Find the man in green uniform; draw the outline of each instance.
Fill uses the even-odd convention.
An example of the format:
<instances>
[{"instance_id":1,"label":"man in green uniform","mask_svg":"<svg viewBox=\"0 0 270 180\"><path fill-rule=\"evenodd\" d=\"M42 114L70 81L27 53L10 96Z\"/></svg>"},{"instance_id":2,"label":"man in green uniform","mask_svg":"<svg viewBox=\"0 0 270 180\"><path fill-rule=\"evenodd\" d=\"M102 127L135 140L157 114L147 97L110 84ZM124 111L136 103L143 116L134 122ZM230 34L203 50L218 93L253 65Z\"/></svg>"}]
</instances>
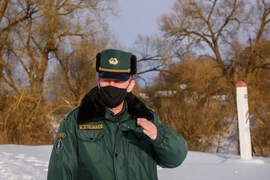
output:
<instances>
[{"instance_id":1,"label":"man in green uniform","mask_svg":"<svg viewBox=\"0 0 270 180\"><path fill-rule=\"evenodd\" d=\"M88 92L82 100L80 105L71 111L60 124L51 155L48 171L48 180L157 180L157 165L167 168L174 168L180 165L186 157L188 150L187 144L184 138L165 125L160 124L157 114L146 106L140 99L131 93L135 85L133 78L137 71L136 62L136 56L128 52L112 49L108 49L97 54L96 61L96 70L98 73L97 86Z\"/></svg>"}]
</instances>

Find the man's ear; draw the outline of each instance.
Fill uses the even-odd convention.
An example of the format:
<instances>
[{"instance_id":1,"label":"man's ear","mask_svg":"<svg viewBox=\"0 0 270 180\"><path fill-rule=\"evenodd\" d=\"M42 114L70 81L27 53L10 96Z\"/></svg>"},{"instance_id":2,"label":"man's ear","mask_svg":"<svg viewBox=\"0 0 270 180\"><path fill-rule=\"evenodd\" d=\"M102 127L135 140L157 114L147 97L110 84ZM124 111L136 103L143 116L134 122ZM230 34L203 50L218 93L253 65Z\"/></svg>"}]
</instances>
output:
<instances>
[{"instance_id":1,"label":"man's ear","mask_svg":"<svg viewBox=\"0 0 270 180\"><path fill-rule=\"evenodd\" d=\"M127 88L127 92L131 92L135 86L136 82L135 84L135 80L131 80Z\"/></svg>"}]
</instances>

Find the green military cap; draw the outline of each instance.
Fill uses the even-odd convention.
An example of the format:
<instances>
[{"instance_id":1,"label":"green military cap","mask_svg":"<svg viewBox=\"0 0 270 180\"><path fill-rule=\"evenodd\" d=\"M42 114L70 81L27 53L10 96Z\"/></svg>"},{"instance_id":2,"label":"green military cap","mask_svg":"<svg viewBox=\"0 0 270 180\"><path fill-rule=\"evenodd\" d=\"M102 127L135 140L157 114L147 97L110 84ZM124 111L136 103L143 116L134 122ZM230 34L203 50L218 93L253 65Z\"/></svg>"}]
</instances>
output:
<instances>
[{"instance_id":1,"label":"green military cap","mask_svg":"<svg viewBox=\"0 0 270 180\"><path fill-rule=\"evenodd\" d=\"M130 75L136 74L137 70L136 63L137 58L132 53L114 49L107 49L97 54L96 59L96 70L99 74L97 75L101 78L105 78L116 79L123 81L125 81L129 79Z\"/></svg>"}]
</instances>

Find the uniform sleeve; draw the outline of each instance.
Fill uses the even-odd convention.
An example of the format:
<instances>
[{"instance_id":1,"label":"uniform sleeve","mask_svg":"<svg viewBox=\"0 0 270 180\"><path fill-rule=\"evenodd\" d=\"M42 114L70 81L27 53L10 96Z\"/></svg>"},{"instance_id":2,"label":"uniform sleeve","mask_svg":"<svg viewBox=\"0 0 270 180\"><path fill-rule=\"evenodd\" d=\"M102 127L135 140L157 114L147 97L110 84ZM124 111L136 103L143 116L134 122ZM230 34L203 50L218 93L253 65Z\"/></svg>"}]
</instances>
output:
<instances>
[{"instance_id":1,"label":"uniform sleeve","mask_svg":"<svg viewBox=\"0 0 270 180\"><path fill-rule=\"evenodd\" d=\"M187 155L188 151L188 146L186 141L183 137L183 136L173 131L170 127L163 125L162 124L158 122L158 117L154 112L154 123L157 127L158 133L158 135L156 139L152 141L152 143L156 153L156 160L158 165L165 168L174 168L180 165L185 159Z\"/></svg>"},{"instance_id":2,"label":"uniform sleeve","mask_svg":"<svg viewBox=\"0 0 270 180\"><path fill-rule=\"evenodd\" d=\"M50 159L49 164L47 180L74 180L78 179L78 163L77 150L76 127L76 123L71 116L67 116L61 123L59 127L58 131L56 135L54 145L52 150Z\"/></svg>"}]
</instances>

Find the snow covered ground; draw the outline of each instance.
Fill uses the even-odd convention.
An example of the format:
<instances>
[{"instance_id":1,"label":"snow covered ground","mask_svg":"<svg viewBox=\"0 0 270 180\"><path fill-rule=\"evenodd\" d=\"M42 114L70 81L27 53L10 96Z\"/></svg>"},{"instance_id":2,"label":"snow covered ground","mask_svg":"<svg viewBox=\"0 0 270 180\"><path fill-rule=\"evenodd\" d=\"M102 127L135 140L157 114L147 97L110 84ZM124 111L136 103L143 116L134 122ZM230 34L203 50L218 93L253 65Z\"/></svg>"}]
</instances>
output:
<instances>
[{"instance_id":1,"label":"snow covered ground","mask_svg":"<svg viewBox=\"0 0 270 180\"><path fill-rule=\"evenodd\" d=\"M189 151L187 158L180 167L173 169L163 169L158 167L159 180L269 180L270 176L270 158L263 158L255 157L251 160L241 160L240 156L233 155L217 154L195 152ZM47 176L48 163L52 147L53 146L32 146L10 145L0 145L0 180L45 180Z\"/></svg>"}]
</instances>

